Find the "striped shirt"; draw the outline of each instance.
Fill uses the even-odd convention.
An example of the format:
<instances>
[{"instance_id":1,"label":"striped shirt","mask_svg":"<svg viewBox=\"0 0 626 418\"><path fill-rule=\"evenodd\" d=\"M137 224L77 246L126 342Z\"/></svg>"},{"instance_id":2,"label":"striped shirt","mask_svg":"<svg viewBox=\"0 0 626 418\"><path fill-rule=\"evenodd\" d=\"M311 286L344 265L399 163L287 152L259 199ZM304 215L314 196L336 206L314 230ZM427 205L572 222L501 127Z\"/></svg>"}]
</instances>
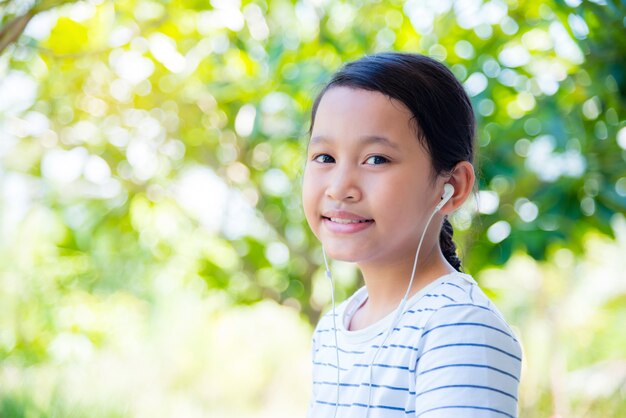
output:
<instances>
[{"instance_id":1,"label":"striped shirt","mask_svg":"<svg viewBox=\"0 0 626 418\"><path fill-rule=\"evenodd\" d=\"M517 401L521 362L521 346L506 321L470 275L455 272L440 277L422 289L408 300L403 314L377 355L372 371L372 399L369 412L369 418L416 417L432 418L447 417L517 417ZM369 366L393 319L395 312L364 329L353 331L347 330L352 316L367 298L367 288L362 287L336 308L340 375L340 390L337 418L363 418L368 404L370 377ZM312 418L332 418L336 406L337 364L332 316L330 310L320 320L314 332L312 349L313 375L312 394L307 417Z\"/></svg>"}]
</instances>

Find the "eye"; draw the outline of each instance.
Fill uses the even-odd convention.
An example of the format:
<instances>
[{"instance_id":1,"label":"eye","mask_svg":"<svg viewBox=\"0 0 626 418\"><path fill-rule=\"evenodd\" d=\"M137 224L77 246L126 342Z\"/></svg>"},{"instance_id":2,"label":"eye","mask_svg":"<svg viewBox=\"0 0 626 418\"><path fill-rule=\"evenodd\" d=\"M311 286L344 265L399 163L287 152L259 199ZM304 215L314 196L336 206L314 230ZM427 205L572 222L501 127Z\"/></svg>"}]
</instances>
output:
<instances>
[{"instance_id":1,"label":"eye","mask_svg":"<svg viewBox=\"0 0 626 418\"><path fill-rule=\"evenodd\" d=\"M366 164L368 161L372 161L371 163L367 163L373 165L378 165L388 163L389 161L390 160L385 157L380 155L375 155L370 157L366 160Z\"/></svg>"},{"instance_id":2,"label":"eye","mask_svg":"<svg viewBox=\"0 0 626 418\"><path fill-rule=\"evenodd\" d=\"M334 162L334 158L327 154L319 154L313 158L313 162L314 161L322 163L330 163Z\"/></svg>"}]
</instances>

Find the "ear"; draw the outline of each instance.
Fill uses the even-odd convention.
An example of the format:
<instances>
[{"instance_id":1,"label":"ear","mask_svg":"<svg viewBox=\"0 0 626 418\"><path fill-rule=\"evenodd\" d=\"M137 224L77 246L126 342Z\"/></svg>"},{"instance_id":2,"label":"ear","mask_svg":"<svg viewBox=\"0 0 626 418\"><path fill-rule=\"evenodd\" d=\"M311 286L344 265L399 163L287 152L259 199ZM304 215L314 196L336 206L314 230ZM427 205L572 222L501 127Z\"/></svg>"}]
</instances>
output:
<instances>
[{"instance_id":1,"label":"ear","mask_svg":"<svg viewBox=\"0 0 626 418\"><path fill-rule=\"evenodd\" d=\"M446 215L453 212L463 204L470 194L473 188L475 180L475 175L473 165L467 161L461 161L453 168L451 176L448 180L442 180L441 189L443 192L443 183L451 183L454 188L454 194L446 204L441 208L440 213Z\"/></svg>"}]
</instances>

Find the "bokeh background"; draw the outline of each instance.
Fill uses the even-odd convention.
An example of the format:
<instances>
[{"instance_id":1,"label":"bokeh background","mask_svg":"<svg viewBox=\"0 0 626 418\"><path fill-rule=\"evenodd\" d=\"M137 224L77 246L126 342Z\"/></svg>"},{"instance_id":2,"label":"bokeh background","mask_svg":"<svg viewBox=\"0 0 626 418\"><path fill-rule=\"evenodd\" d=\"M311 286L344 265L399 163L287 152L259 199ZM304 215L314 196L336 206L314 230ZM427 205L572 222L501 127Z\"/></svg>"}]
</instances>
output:
<instances>
[{"instance_id":1,"label":"bokeh background","mask_svg":"<svg viewBox=\"0 0 626 418\"><path fill-rule=\"evenodd\" d=\"M465 270L475 276L515 328L526 350L519 405L522 417L619 417L626 409L626 7L624 1L450 0L426 1L240 0L0 1L0 417L297 417L305 414L310 388L310 336L317 319L330 305L330 288L323 274L320 247L306 225L299 200L310 107L315 95L341 63L378 51L394 50L424 53L446 62L471 95L478 119L478 191L452 219ZM339 302L362 284L352 264L333 262Z\"/></svg>"}]
</instances>

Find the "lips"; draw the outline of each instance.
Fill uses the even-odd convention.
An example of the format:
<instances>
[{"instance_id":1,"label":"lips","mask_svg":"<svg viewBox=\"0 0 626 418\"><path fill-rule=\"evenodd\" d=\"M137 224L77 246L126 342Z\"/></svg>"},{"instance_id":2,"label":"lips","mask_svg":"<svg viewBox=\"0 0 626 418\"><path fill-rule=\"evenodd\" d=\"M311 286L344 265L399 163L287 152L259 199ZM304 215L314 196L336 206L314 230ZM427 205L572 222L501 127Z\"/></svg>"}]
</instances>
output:
<instances>
[{"instance_id":1,"label":"lips","mask_svg":"<svg viewBox=\"0 0 626 418\"><path fill-rule=\"evenodd\" d=\"M329 219L335 222L341 223L364 222L373 222L373 219L367 218L356 214L351 212L340 210L332 210L321 214L323 215L321 217Z\"/></svg>"},{"instance_id":2,"label":"lips","mask_svg":"<svg viewBox=\"0 0 626 418\"><path fill-rule=\"evenodd\" d=\"M322 214L323 225L331 232L341 234L358 232L368 228L374 223L374 219L369 219L353 213L345 211L330 211Z\"/></svg>"}]
</instances>

